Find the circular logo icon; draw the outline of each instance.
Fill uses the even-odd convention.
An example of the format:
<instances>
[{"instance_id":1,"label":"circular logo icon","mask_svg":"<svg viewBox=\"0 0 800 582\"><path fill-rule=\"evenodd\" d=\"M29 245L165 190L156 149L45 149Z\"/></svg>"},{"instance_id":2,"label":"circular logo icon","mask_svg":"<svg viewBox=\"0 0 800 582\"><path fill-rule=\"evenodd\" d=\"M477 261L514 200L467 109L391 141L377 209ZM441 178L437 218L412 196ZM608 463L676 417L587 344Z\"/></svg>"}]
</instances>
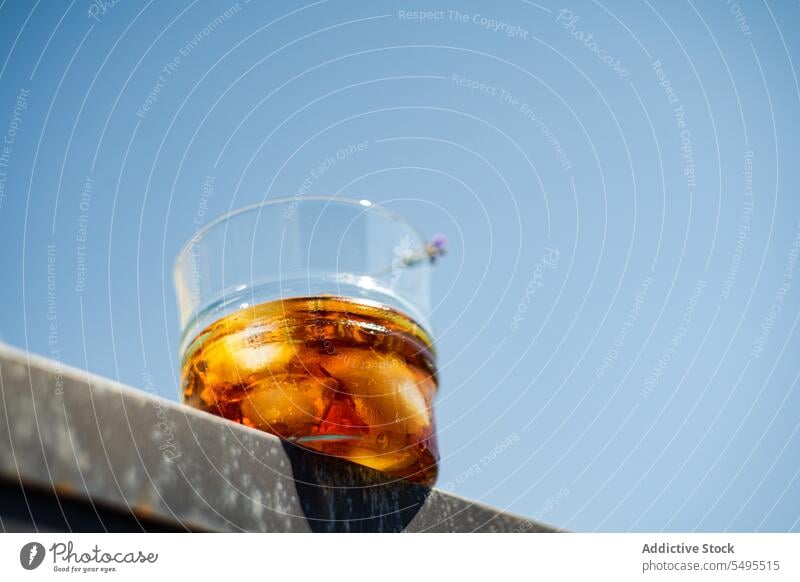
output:
<instances>
[{"instance_id":1,"label":"circular logo icon","mask_svg":"<svg viewBox=\"0 0 800 582\"><path fill-rule=\"evenodd\" d=\"M20 552L20 562L23 568L27 570L32 570L40 566L44 559L45 555L45 549L43 545L37 542L29 542L23 546Z\"/></svg>"}]
</instances>

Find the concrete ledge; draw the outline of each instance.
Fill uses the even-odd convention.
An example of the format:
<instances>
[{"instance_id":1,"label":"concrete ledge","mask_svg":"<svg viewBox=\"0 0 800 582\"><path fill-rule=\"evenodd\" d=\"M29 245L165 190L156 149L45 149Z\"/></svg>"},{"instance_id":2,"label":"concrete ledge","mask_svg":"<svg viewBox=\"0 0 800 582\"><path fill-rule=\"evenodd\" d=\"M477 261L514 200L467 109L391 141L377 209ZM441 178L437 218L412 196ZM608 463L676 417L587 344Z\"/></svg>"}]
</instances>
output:
<instances>
[{"instance_id":1,"label":"concrete ledge","mask_svg":"<svg viewBox=\"0 0 800 582\"><path fill-rule=\"evenodd\" d=\"M214 417L103 378L0 344L0 491L4 500L0 508L3 529L108 530L169 530L293 532L326 531L546 532L553 528L451 494L400 481L389 481L381 474L361 466L308 451L267 434Z\"/></svg>"}]
</instances>

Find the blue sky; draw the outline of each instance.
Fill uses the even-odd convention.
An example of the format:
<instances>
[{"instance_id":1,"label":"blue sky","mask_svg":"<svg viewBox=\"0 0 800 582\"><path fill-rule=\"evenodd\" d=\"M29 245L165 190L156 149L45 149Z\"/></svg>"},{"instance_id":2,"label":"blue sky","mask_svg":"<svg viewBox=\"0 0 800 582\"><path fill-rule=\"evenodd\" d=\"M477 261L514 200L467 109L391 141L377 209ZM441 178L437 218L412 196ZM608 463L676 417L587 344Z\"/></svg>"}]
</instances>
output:
<instances>
[{"instance_id":1,"label":"blue sky","mask_svg":"<svg viewBox=\"0 0 800 582\"><path fill-rule=\"evenodd\" d=\"M437 415L442 455L440 485L460 494L576 530L800 530L798 347L800 208L796 197L799 111L797 3L582 2L560 5L519 0L495 4L472 2L188 2L48 3L8 0L0 6L0 133L0 241L2 268L0 339L144 389L148 377L162 396L177 399L179 331L171 278L172 260L199 225L234 207L298 192L314 167L344 147L366 144L314 180L313 193L372 199L408 216L425 234L446 233L451 251L434 269L433 310L442 379Z\"/></svg>"}]
</instances>

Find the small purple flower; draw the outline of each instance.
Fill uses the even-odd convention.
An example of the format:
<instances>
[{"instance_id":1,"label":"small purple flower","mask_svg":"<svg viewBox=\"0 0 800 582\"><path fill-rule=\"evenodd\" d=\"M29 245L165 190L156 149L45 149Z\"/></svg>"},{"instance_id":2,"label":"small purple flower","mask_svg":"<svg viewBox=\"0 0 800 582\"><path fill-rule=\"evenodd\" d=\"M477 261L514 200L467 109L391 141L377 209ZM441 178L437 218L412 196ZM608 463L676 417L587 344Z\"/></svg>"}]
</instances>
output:
<instances>
[{"instance_id":1,"label":"small purple flower","mask_svg":"<svg viewBox=\"0 0 800 582\"><path fill-rule=\"evenodd\" d=\"M430 261L434 262L437 257L445 255L447 251L447 237L442 234L436 234L427 245L427 251Z\"/></svg>"}]
</instances>

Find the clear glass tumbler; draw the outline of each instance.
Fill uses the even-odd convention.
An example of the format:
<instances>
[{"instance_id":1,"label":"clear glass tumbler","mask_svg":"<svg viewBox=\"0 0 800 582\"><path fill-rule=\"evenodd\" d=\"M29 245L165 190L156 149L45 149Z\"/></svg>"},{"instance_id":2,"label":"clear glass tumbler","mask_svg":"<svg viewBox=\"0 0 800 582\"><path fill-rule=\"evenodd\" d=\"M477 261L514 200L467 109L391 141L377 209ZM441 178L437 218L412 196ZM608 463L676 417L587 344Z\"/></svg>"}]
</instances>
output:
<instances>
[{"instance_id":1,"label":"clear glass tumbler","mask_svg":"<svg viewBox=\"0 0 800 582\"><path fill-rule=\"evenodd\" d=\"M427 242L418 231L398 215L368 201L306 196L278 199L237 210L219 218L197 232L178 255L174 273L182 335L180 347L183 399L188 405L273 434L319 452L349 459L396 477L431 485L436 479L438 457L432 405L437 389L435 352L428 325L430 272L434 258L443 251L443 241Z\"/></svg>"}]
</instances>

